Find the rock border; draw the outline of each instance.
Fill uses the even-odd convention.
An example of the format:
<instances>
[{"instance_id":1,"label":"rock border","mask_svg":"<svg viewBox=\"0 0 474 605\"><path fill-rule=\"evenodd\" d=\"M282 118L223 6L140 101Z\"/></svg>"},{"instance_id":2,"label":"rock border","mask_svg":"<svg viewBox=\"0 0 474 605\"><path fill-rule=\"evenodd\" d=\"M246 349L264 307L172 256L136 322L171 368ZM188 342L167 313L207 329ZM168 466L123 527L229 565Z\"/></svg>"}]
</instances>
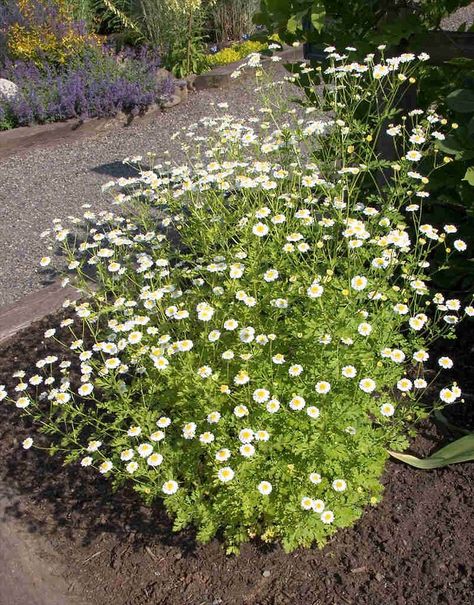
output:
<instances>
[{"instance_id":1,"label":"rock border","mask_svg":"<svg viewBox=\"0 0 474 605\"><path fill-rule=\"evenodd\" d=\"M21 299L10 304L0 308L0 345L21 331L31 326L31 324L42 319L61 308L65 300L76 300L83 296L81 292L71 286L62 287L59 281L48 286L33 292L25 296Z\"/></svg>"}]
</instances>

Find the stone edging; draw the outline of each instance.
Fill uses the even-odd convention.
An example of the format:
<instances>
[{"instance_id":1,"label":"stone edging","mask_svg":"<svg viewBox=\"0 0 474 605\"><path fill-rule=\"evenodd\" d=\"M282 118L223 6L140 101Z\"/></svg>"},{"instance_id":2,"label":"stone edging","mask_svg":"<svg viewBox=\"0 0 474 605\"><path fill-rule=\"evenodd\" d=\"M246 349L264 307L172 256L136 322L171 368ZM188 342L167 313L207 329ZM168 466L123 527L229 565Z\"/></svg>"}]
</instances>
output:
<instances>
[{"instance_id":1,"label":"stone edging","mask_svg":"<svg viewBox=\"0 0 474 605\"><path fill-rule=\"evenodd\" d=\"M0 344L12 337L19 332L29 327L33 322L38 321L50 314L60 309L66 299L73 300L77 300L82 294L77 290L71 286L62 287L58 281L51 285L29 294L18 301L0 308Z\"/></svg>"},{"instance_id":2,"label":"stone edging","mask_svg":"<svg viewBox=\"0 0 474 605\"><path fill-rule=\"evenodd\" d=\"M108 118L88 118L83 120L73 118L62 122L22 127L0 132L0 160L29 149L41 146L45 146L71 139L75 139L111 131L122 127L126 127L137 121L146 123L164 110L160 105L152 105L144 111L136 116L119 112L116 116ZM174 106L180 102L176 94L176 100L174 96L168 106Z\"/></svg>"}]
</instances>

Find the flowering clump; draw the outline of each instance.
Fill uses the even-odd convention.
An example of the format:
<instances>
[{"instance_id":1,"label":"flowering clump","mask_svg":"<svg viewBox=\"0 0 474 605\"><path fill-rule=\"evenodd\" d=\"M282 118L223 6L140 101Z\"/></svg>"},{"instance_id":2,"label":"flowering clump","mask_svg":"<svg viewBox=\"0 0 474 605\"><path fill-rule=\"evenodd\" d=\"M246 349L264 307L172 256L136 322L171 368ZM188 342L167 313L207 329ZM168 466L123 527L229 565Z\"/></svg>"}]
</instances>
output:
<instances>
[{"instance_id":1,"label":"flowering clump","mask_svg":"<svg viewBox=\"0 0 474 605\"><path fill-rule=\"evenodd\" d=\"M4 68L0 70L0 76L14 82L19 87L19 95L9 100L0 98L0 130L14 127L62 120L70 118L103 117L116 115L120 111L130 112L133 116L151 105L167 100L174 91L172 78L156 79L156 71L160 63L159 57L154 53L144 48L137 52L127 50L117 55L105 47L86 51L80 59L69 62L67 66L59 70L50 66L40 69L32 62L7 62Z\"/></svg>"},{"instance_id":2,"label":"flowering clump","mask_svg":"<svg viewBox=\"0 0 474 605\"><path fill-rule=\"evenodd\" d=\"M70 5L64 0L6 0L0 12L1 21L0 38L4 38L4 43L8 56L16 60L31 61L39 67L44 67L49 63L63 65L86 50L99 44L99 37L93 34L88 33L84 23L73 18Z\"/></svg>"},{"instance_id":3,"label":"flowering clump","mask_svg":"<svg viewBox=\"0 0 474 605\"><path fill-rule=\"evenodd\" d=\"M151 165L135 177L108 184L121 214L85 212L86 237L74 248L69 228L57 221L52 232L67 256L69 268L90 296L67 306L72 315L44 334L65 344L64 357L50 356L39 360L36 369L18 373L18 386L0 397L38 420L51 436L58 432L68 460L113 479L115 486L129 480L147 500L161 496L178 529L192 523L198 527L198 539L208 541L221 529L232 552L251 535L282 542L286 549L323 543L339 528L353 524L367 505L378 503L382 490L380 480L389 448L403 451L416 420L425 415L420 399L427 385L423 371L432 339L453 333L455 324L474 308L430 290L430 272L435 270L433 250L444 259L465 249L453 225L435 227L422 221L430 171L442 164L432 145L442 135L445 122L434 113L414 112L387 127L402 156L392 165L376 156L376 138L393 112L390 103L404 79L411 77L417 59L409 54L375 63L372 55L359 64L328 50L329 66L323 75L329 84L315 102L300 111L286 107L284 122L275 106L244 122L229 115L202 120L184 133L200 156L189 166ZM461 398L459 385L450 382L439 394L439 406ZM91 290L83 277L92 270L97 286ZM452 364L447 357L439 359L440 373ZM359 118L354 108L365 106L368 111ZM72 368L79 368L80 381L74 382ZM388 103L372 103L383 92ZM207 127L215 135L203 136Z\"/></svg>"},{"instance_id":4,"label":"flowering clump","mask_svg":"<svg viewBox=\"0 0 474 605\"><path fill-rule=\"evenodd\" d=\"M267 49L269 43L247 40L243 42L234 44L228 47L224 48L213 54L206 55L206 67L209 69L220 65L224 65L244 59L249 55L253 53L257 53Z\"/></svg>"}]
</instances>

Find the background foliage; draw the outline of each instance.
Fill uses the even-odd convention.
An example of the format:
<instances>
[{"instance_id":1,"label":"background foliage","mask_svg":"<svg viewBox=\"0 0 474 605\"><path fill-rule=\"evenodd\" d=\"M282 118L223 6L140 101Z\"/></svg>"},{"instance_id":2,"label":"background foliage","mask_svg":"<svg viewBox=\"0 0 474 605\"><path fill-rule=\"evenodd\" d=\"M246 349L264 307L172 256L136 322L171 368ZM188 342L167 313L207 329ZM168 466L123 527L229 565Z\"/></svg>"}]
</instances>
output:
<instances>
[{"instance_id":1,"label":"background foliage","mask_svg":"<svg viewBox=\"0 0 474 605\"><path fill-rule=\"evenodd\" d=\"M341 0L261 0L259 12L255 15L255 22L265 28L265 35L277 33L283 41L291 44L297 42L311 43L313 49L322 49L327 45L336 45L339 50L347 46L357 48L360 56L382 44L392 48L396 52L410 49L415 36L428 44L430 31L440 29L442 19L460 8L471 4L471 0L421 0L417 2L406 0L356 0L349 2ZM445 141L439 143L439 150L454 153L453 160L434 176L430 186L433 200L431 211L433 216L460 223L463 235L472 241L474 230L474 141L473 98L474 76L473 61L460 58L437 65L425 65L420 72L416 85L417 105L426 109L432 105L459 124L459 128ZM440 286L456 287L468 292L474 285L474 262L463 260L449 272L442 272L436 277ZM466 30L466 26L461 26L460 31Z\"/></svg>"}]
</instances>

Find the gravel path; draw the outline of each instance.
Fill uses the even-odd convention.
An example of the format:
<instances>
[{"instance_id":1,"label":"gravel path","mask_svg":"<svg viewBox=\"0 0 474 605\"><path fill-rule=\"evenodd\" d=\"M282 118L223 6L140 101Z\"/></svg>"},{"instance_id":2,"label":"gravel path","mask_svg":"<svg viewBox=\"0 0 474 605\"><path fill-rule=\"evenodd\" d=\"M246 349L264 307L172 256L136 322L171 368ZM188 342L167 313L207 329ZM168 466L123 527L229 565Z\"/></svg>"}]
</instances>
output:
<instances>
[{"instance_id":1,"label":"gravel path","mask_svg":"<svg viewBox=\"0 0 474 605\"><path fill-rule=\"evenodd\" d=\"M176 152L176 144L169 140L173 133L205 116L215 114L211 103L229 102L229 111L234 115L248 115L250 108L258 105L258 95L254 89L254 79L235 80L228 89L208 90L192 94L187 102L159 115L153 122L146 125L138 123L127 128L107 134L46 148L38 148L25 155L9 158L0 162L0 306L14 302L27 293L38 289L45 283L43 277L37 270L39 259L46 254L45 241L39 238L40 233L51 226L52 219L81 215L81 204L89 203L96 210L109 208L110 197L101 193L101 185L113 178L120 176L127 167L122 165L123 158L152 151L158 153L158 159L165 159L164 151ZM284 70L279 66L277 71L281 76Z\"/></svg>"},{"instance_id":2,"label":"gravel path","mask_svg":"<svg viewBox=\"0 0 474 605\"><path fill-rule=\"evenodd\" d=\"M251 107L258 104L258 95L254 90L254 81L250 78L246 80L236 80L228 89L203 91L191 95L188 102L160 115L148 126L138 123L126 129L53 147L32 150L28 154L0 161L0 306L14 302L24 295L44 285L44 279L37 271L38 261L45 253L45 241L38 239L41 232L50 227L52 219L81 214L81 204L89 203L96 210L109 208L109 198L101 193L101 185L112 178L118 177L125 168L121 162L124 157L156 151L159 159L165 159L164 151L176 152L176 147L170 139L171 135L182 128L213 112L212 103L228 102L232 114L246 116ZM466 20L471 24L474 20L474 2L460 10L443 23L445 28L455 30ZM282 75L283 71L280 66L277 71Z\"/></svg>"}]
</instances>

